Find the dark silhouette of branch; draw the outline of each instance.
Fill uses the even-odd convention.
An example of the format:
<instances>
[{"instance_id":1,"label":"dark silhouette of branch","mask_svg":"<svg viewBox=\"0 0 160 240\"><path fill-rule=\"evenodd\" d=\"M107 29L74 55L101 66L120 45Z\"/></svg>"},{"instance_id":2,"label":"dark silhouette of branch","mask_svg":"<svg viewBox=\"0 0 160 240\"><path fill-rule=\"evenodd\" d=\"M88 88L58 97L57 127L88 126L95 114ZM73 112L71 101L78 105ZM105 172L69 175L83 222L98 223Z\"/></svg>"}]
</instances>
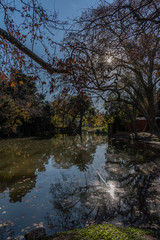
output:
<instances>
[{"instance_id":1,"label":"dark silhouette of branch","mask_svg":"<svg viewBox=\"0 0 160 240\"><path fill-rule=\"evenodd\" d=\"M23 44L13 36L12 35L1 28L0 29L0 36L1 38L6 40L10 42L11 44L15 46L29 57L32 59L51 74L56 73L67 73L68 71L64 69L59 68L55 68L50 64L46 62L32 51Z\"/></svg>"}]
</instances>

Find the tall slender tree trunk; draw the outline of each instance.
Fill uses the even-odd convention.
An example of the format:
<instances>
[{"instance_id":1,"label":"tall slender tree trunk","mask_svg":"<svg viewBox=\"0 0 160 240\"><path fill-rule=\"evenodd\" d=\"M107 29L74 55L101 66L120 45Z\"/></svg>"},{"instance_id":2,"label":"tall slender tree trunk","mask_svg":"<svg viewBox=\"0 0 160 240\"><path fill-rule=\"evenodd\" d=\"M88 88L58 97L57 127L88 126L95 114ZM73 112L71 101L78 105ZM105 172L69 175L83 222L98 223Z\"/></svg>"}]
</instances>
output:
<instances>
[{"instance_id":1,"label":"tall slender tree trunk","mask_svg":"<svg viewBox=\"0 0 160 240\"><path fill-rule=\"evenodd\" d=\"M81 112L80 116L80 120L78 130L80 134L82 131L82 126L83 114Z\"/></svg>"},{"instance_id":2,"label":"tall slender tree trunk","mask_svg":"<svg viewBox=\"0 0 160 240\"><path fill-rule=\"evenodd\" d=\"M157 124L156 117L151 117L147 119L148 121L149 129L152 134L156 134L160 139L160 130Z\"/></svg>"},{"instance_id":3,"label":"tall slender tree trunk","mask_svg":"<svg viewBox=\"0 0 160 240\"><path fill-rule=\"evenodd\" d=\"M132 121L133 131L135 135L135 139L139 138L138 137L137 132L136 119L136 109L133 105L133 115L131 119L132 119Z\"/></svg>"},{"instance_id":4,"label":"tall slender tree trunk","mask_svg":"<svg viewBox=\"0 0 160 240\"><path fill-rule=\"evenodd\" d=\"M147 122L148 120L149 129L151 133L152 134L156 134L160 139L160 129L157 124L156 118L156 114L155 107L153 103L150 103L148 111L148 115Z\"/></svg>"}]
</instances>

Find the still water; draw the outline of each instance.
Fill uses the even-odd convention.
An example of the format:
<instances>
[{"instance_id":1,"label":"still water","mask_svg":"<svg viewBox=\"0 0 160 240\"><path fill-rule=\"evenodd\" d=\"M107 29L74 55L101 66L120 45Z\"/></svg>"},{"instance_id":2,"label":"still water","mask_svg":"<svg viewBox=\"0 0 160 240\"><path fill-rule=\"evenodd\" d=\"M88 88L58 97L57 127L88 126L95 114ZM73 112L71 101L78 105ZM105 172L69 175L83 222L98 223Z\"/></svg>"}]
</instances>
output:
<instances>
[{"instance_id":1,"label":"still water","mask_svg":"<svg viewBox=\"0 0 160 240\"><path fill-rule=\"evenodd\" d=\"M118 142L114 143L108 143L106 137L86 134L82 136L71 136L59 135L51 139L12 139L0 141L0 239L24 239L25 233L36 227L45 227L49 235L59 231L82 227L97 223L112 223L125 226L132 226L156 229L160 229L160 149L149 147L148 145Z\"/></svg>"}]
</instances>

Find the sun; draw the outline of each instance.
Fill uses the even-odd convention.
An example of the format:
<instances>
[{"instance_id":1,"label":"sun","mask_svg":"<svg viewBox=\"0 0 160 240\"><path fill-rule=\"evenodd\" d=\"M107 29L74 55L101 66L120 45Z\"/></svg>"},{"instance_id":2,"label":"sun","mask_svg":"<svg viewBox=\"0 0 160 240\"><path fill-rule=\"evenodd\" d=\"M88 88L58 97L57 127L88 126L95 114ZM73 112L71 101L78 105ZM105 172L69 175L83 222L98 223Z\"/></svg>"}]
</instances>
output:
<instances>
[{"instance_id":1,"label":"sun","mask_svg":"<svg viewBox=\"0 0 160 240\"><path fill-rule=\"evenodd\" d=\"M112 57L109 57L107 60L108 63L110 64L112 61Z\"/></svg>"}]
</instances>

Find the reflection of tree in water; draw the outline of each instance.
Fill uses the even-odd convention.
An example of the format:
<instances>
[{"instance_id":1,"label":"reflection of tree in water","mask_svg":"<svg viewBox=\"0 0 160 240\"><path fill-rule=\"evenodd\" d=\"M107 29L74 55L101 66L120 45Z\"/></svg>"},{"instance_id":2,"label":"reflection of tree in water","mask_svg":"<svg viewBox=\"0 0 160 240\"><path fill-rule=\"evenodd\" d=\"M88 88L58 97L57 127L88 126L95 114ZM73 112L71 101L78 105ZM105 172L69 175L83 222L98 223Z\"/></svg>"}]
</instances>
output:
<instances>
[{"instance_id":1,"label":"reflection of tree in water","mask_svg":"<svg viewBox=\"0 0 160 240\"><path fill-rule=\"evenodd\" d=\"M36 171L37 169L40 173L45 170L45 165L48 161L49 155L49 149L45 149L45 155L44 152L44 141L30 141L26 139L12 139L8 140L1 141L0 152L1 159L0 162L0 192L4 192L7 189L9 189L9 194L11 202L21 201L22 197L26 195L35 185L36 180L37 176Z\"/></svg>"},{"instance_id":2,"label":"reflection of tree in water","mask_svg":"<svg viewBox=\"0 0 160 240\"><path fill-rule=\"evenodd\" d=\"M37 171L41 172L45 171L45 166L48 162L48 159L53 155L55 160L54 166L57 168L69 168L74 165L77 165L80 170L85 170L88 164L92 162L93 158L92 154L95 153L96 146L102 139L86 135L81 137L77 135L78 136L71 137L63 135L59 135L54 138L49 140L41 139L18 139L2 140L0 146L0 192L5 192L9 190L9 196L11 202L21 201L24 196L35 186L36 180L38 174Z\"/></svg>"},{"instance_id":3,"label":"reflection of tree in water","mask_svg":"<svg viewBox=\"0 0 160 240\"><path fill-rule=\"evenodd\" d=\"M122 158L124 155L125 160L129 161L133 161L135 163L139 163L150 161L156 158L159 158L160 156L160 149L158 145L152 145L143 143L145 142L129 141L128 140L126 141L121 140L117 141L117 140L112 142L112 146L111 144L109 144L108 149L110 152L114 152L116 154L120 153Z\"/></svg>"},{"instance_id":4,"label":"reflection of tree in water","mask_svg":"<svg viewBox=\"0 0 160 240\"><path fill-rule=\"evenodd\" d=\"M93 154L95 153L96 147L102 140L102 137L98 137L93 135L86 135L88 134L80 136L81 135L72 136L68 137L67 135L58 135L57 138L53 138L51 141L52 149L54 157L55 164L53 165L57 168L61 168L66 169L76 165L80 171L83 171L87 169L87 165L91 164L93 160Z\"/></svg>"},{"instance_id":5,"label":"reflection of tree in water","mask_svg":"<svg viewBox=\"0 0 160 240\"><path fill-rule=\"evenodd\" d=\"M160 163L160 159L156 159L159 154L159 149L156 150L154 155L153 152L153 148L141 144L139 151L136 146L125 145L128 146L123 150L122 145L120 151L120 147L113 147L109 148L106 157L107 161L105 166L108 174L108 178L113 179L117 183L119 183L119 189L125 189L125 194L120 195L120 199L118 206L119 211L118 215L123 221L126 226L128 222L129 223L138 226L151 227L155 228L159 226L160 222L160 213L158 210L160 207L160 201L159 199L160 195L158 184L160 184L159 177ZM146 152L141 153L141 149L146 149ZM154 212L152 211L153 205L154 203ZM154 184L154 191L152 191L153 187Z\"/></svg>"},{"instance_id":6,"label":"reflection of tree in water","mask_svg":"<svg viewBox=\"0 0 160 240\"><path fill-rule=\"evenodd\" d=\"M48 215L48 220L53 226L57 226L58 230L65 229L71 229L77 227L82 227L86 225L86 224L90 224L96 222L100 216L100 209L103 204L104 200L103 189L101 189L101 193L98 197L97 192L97 186L91 185L88 182L87 175L84 175L83 184L80 179L75 179L74 181L68 176L66 183L58 182L55 184L51 184L50 189L51 195L52 193L52 198L51 203L53 204L53 208L55 212L53 221Z\"/></svg>"},{"instance_id":7,"label":"reflection of tree in water","mask_svg":"<svg viewBox=\"0 0 160 240\"><path fill-rule=\"evenodd\" d=\"M47 208L47 196L42 194L43 192L43 187L40 194L32 197L32 194L28 194L29 198L23 199L25 195L33 190L34 195L37 190L38 181L37 180L38 172L51 171L56 172L58 176L61 171L57 171L53 168L61 168L65 169L70 168L74 165L77 166L71 170L82 173L93 160L97 145L102 141L101 137L96 138L88 135L80 137L79 136L69 137L60 135L52 139L18 139L2 140L0 144L0 195L3 203L7 198L4 208L4 212L2 209L2 214L5 212L2 218L2 223L0 220L0 239L6 239L6 236L13 236L13 240L20 230L18 225L21 220L20 212L16 211L18 206L20 205L21 212L24 205L23 222L33 215L29 216L31 211L29 209L35 206L35 212L40 207L44 215ZM45 192L47 188L48 182L46 179L42 180L45 174L41 174L40 179L42 187L44 186ZM15 220L12 211L12 207L14 208L15 205L15 209L13 212L18 215L17 220ZM14 203L18 201L23 203L21 204L8 204L8 196L10 202ZM43 209L38 203L42 201L46 207ZM66 182L65 173L61 181ZM34 204L30 204L30 199L31 201L35 199ZM51 164L55 165L51 170L50 168ZM64 172L70 172L70 170L64 170ZM47 175L47 179L53 175ZM28 209L28 213L26 213L26 209ZM82 196L84 191L82 189ZM78 167L80 171L76 168ZM22 223L23 225L27 223ZM32 188L36 187L36 189Z\"/></svg>"},{"instance_id":8,"label":"reflection of tree in water","mask_svg":"<svg viewBox=\"0 0 160 240\"><path fill-rule=\"evenodd\" d=\"M5 223L7 224L2 224L4 225L0 226L0 238L1 240L12 239L17 239L15 236L15 232L14 231L9 225L9 223Z\"/></svg>"},{"instance_id":9,"label":"reflection of tree in water","mask_svg":"<svg viewBox=\"0 0 160 240\"><path fill-rule=\"evenodd\" d=\"M57 226L59 230L68 229L75 227L81 227L88 224L105 222L114 223L120 223L126 226L131 225L138 227L159 228L160 224L160 192L158 192L160 182L159 179L160 160L155 160L151 162L145 162L144 160L140 163L135 163L131 161L129 156L122 151L117 151L110 148L106 155L106 163L105 168L97 170L94 167L86 173L79 179L74 176L65 176L66 181L59 180L56 184L51 184L50 191L52 195L52 200L54 215L54 220L48 216L48 221L52 226Z\"/></svg>"}]
</instances>

